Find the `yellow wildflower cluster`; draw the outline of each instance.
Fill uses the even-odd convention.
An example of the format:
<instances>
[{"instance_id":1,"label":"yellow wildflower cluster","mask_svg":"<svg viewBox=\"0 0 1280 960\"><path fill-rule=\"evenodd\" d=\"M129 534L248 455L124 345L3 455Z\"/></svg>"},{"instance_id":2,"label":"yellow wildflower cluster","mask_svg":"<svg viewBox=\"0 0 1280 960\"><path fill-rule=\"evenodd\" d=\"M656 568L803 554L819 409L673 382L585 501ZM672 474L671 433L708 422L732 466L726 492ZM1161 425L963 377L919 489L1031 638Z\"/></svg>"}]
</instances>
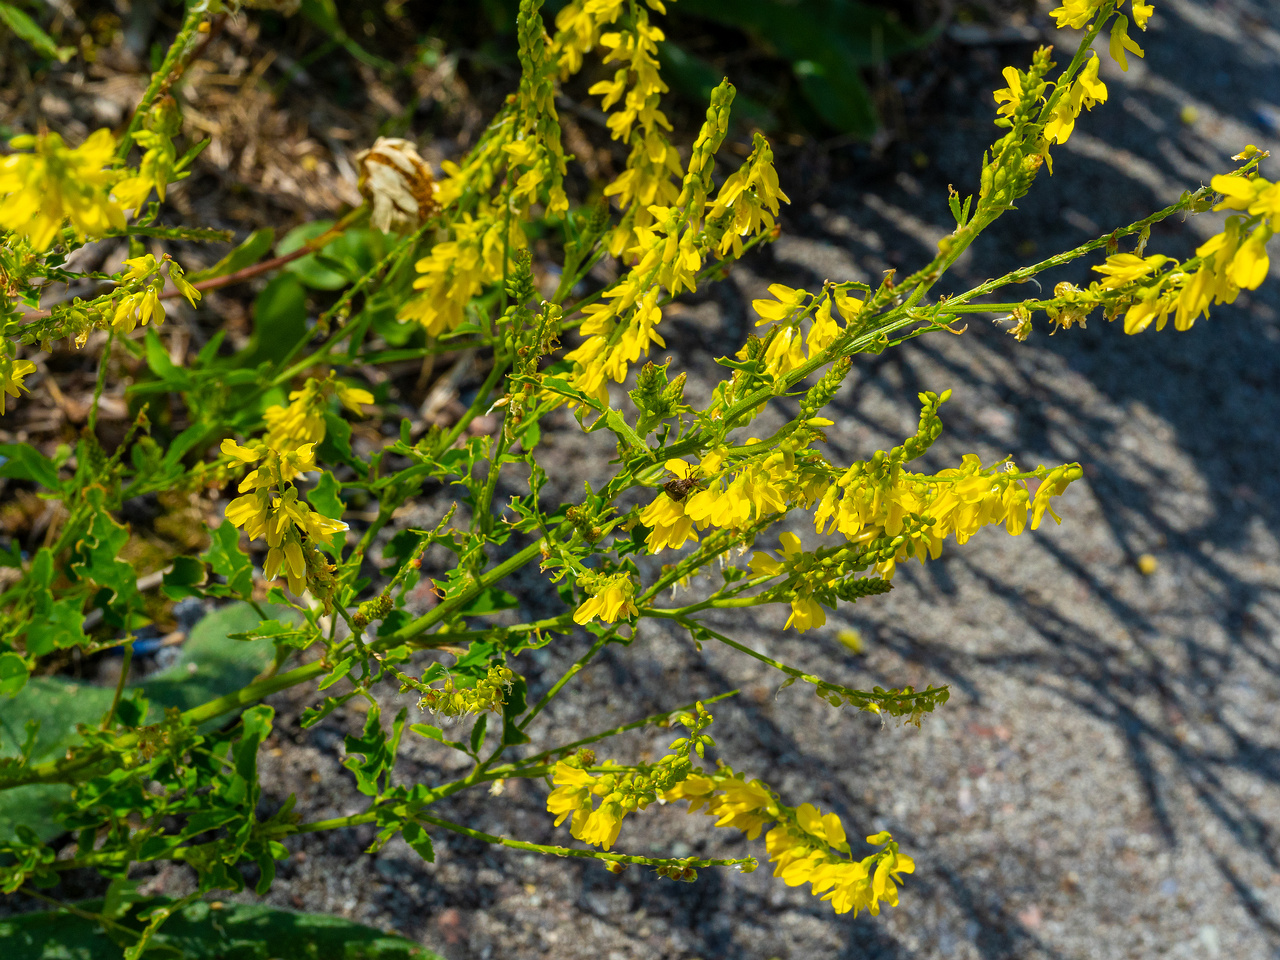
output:
<instances>
[{"instance_id":1,"label":"yellow wildflower cluster","mask_svg":"<svg viewBox=\"0 0 1280 960\"><path fill-rule=\"evenodd\" d=\"M268 429L264 438L247 447L229 439L222 442L221 452L243 464L259 464L238 484L241 495L228 505L225 516L234 526L243 528L251 540L265 536L269 548L263 571L267 579L275 579L283 569L291 591L299 596L308 586L324 583L332 568L316 551L316 544L327 545L332 534L348 529L346 523L316 514L298 495L294 479L316 468L315 446L325 438L324 407L331 392L358 414L362 403L371 403L373 398L367 391L342 384L331 375L320 381L309 378L302 389L291 392L289 406L273 405L263 413Z\"/></svg>"},{"instance_id":2,"label":"yellow wildflower cluster","mask_svg":"<svg viewBox=\"0 0 1280 960\"><path fill-rule=\"evenodd\" d=\"M99 237L111 230L124 230L125 218L121 203L110 195L111 185L117 178L111 169L117 143L108 129L99 129L76 148L68 148L59 134L50 132L11 138L10 147L19 151L0 160L0 228L25 236L37 253L48 249L67 219L79 240Z\"/></svg>"},{"instance_id":3,"label":"yellow wildflower cluster","mask_svg":"<svg viewBox=\"0 0 1280 960\"><path fill-rule=\"evenodd\" d=\"M746 780L725 766L711 774L693 773L662 795L665 801L688 800L690 814L702 810L716 818L715 827L730 827L743 831L754 841L769 823L776 824L766 835L766 849L775 868L774 874L790 887L810 883L813 894L830 903L837 914L866 909L876 916L882 903L897 906L900 875L914 872L914 860L900 853L898 845L887 831L866 837L866 842L883 848L861 860L854 860L839 816L834 813L823 814L808 802L795 809L780 804L772 792L759 780Z\"/></svg>"},{"instance_id":4,"label":"yellow wildflower cluster","mask_svg":"<svg viewBox=\"0 0 1280 960\"><path fill-rule=\"evenodd\" d=\"M761 371L776 381L816 357L836 340L859 316L864 304L842 286L836 286L816 296L802 289L791 288L782 284L772 284L768 289L773 299L755 299L751 305L760 318L756 327L771 325L764 339ZM737 358L744 361L752 359L750 342L738 351ZM807 334L802 331L802 322L807 318L809 322Z\"/></svg>"},{"instance_id":5,"label":"yellow wildflower cluster","mask_svg":"<svg viewBox=\"0 0 1280 960\"><path fill-rule=\"evenodd\" d=\"M610 576L585 575L578 583L592 595L575 610L573 620L581 625L595 619L610 623L634 617L638 611L633 601L634 583L628 574L623 573Z\"/></svg>"},{"instance_id":6,"label":"yellow wildflower cluster","mask_svg":"<svg viewBox=\"0 0 1280 960\"><path fill-rule=\"evenodd\" d=\"M149 113L146 126L134 138L145 150L139 170L114 169L117 140L107 128L96 130L77 148L68 147L59 133L46 131L13 137L8 144L15 152L0 159L0 228L25 237L36 252L42 253L52 245L67 220L78 240L96 239L113 230L122 231L126 226L126 210L138 211L154 187L163 200L166 184L180 177L172 140L176 114L164 106Z\"/></svg>"},{"instance_id":7,"label":"yellow wildflower cluster","mask_svg":"<svg viewBox=\"0 0 1280 960\"><path fill-rule=\"evenodd\" d=\"M547 810L556 816L555 827L572 815L571 836L584 842L608 850L617 839L622 821L628 813L645 809L652 803L669 794L692 770L691 752L703 756L706 747L714 745L714 740L703 732L714 720L700 701L693 714L683 713L676 719L689 729L688 736L675 739L669 748L672 752L654 764L627 771L607 761L596 775L583 768L594 763L594 755L589 751L567 761L557 762L552 773L553 788L547 800ZM602 798L599 806L594 805L594 797Z\"/></svg>"},{"instance_id":8,"label":"yellow wildflower cluster","mask_svg":"<svg viewBox=\"0 0 1280 960\"><path fill-rule=\"evenodd\" d=\"M515 673L504 665L490 665L485 677L478 678L473 686L458 688L452 677L447 677L440 688L427 688L423 691L418 704L420 708L447 717L454 717L485 712L502 713L505 697L515 678Z\"/></svg>"},{"instance_id":9,"label":"yellow wildflower cluster","mask_svg":"<svg viewBox=\"0 0 1280 960\"><path fill-rule=\"evenodd\" d=\"M169 278L178 290L194 306L202 294L186 280L179 265L166 254L159 262L151 253L125 261L126 272L120 277L121 287L127 292L115 303L110 322L113 329L119 334L128 334L138 326L154 322L157 326L163 323L166 313L160 297L164 284L161 268L166 267Z\"/></svg>"},{"instance_id":10,"label":"yellow wildflower cluster","mask_svg":"<svg viewBox=\"0 0 1280 960\"><path fill-rule=\"evenodd\" d=\"M1095 308L1102 305L1109 320L1123 314L1125 333L1137 334L1152 326L1161 331L1172 316L1174 328L1182 332L1191 328L1200 316L1208 316L1212 305L1234 302L1241 290L1254 290L1263 283L1271 266L1267 246L1280 224L1280 185L1250 170L1211 179L1211 188L1223 196L1215 211L1238 211L1227 217L1224 229L1197 247L1194 257L1182 262L1161 254L1115 253L1093 269L1104 278L1083 289L1061 283L1055 290L1055 302L1045 308L1052 323L1065 328L1080 322ZM1236 158L1254 162L1268 155L1251 146Z\"/></svg>"},{"instance_id":11,"label":"yellow wildflower cluster","mask_svg":"<svg viewBox=\"0 0 1280 960\"><path fill-rule=\"evenodd\" d=\"M706 252L732 223L738 209L746 210L747 225L764 222L750 212L760 206L776 212L780 196L766 192L771 181L760 173L749 185L741 181L723 184L716 201L708 200L712 160L727 131L732 89L726 82L713 91L711 106L692 153L683 182L672 207L655 204L648 208L653 220L646 226L638 222L628 228L635 240L624 256L633 266L618 282L603 292L600 301L582 309L586 318L580 328L585 342L565 356L576 364L571 382L578 390L607 404L607 381L623 382L631 366L654 345L666 345L655 329L663 316L658 302L663 295L696 289L696 279ZM769 144L760 137L747 163L758 168ZM717 224L705 219L719 203L723 212Z\"/></svg>"}]
</instances>

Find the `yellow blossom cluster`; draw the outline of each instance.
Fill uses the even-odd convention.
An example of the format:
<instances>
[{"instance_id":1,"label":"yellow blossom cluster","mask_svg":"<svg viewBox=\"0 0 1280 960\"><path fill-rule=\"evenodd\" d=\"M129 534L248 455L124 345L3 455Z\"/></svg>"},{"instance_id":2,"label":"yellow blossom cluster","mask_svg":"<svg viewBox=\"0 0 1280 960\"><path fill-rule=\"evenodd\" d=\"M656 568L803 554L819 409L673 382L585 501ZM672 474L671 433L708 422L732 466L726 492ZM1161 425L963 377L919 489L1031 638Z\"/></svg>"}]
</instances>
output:
<instances>
[{"instance_id":1,"label":"yellow blossom cluster","mask_svg":"<svg viewBox=\"0 0 1280 960\"><path fill-rule=\"evenodd\" d=\"M609 623L634 617L638 611L633 601L634 583L627 573L607 576L586 575L580 579L580 585L592 595L575 609L573 620L582 625L594 619Z\"/></svg>"},{"instance_id":2,"label":"yellow blossom cluster","mask_svg":"<svg viewBox=\"0 0 1280 960\"><path fill-rule=\"evenodd\" d=\"M94 132L77 148L68 147L59 133L45 131L13 137L8 144L15 152L0 158L0 228L25 237L36 252L42 253L54 243L64 223L68 221L78 240L96 239L113 230L122 231L126 226L126 211L137 211L154 188L163 200L166 184L179 177L172 140L173 118L159 109L149 116L147 127L134 136L145 151L139 170L115 169L116 139L105 127Z\"/></svg>"},{"instance_id":3,"label":"yellow blossom cluster","mask_svg":"<svg viewBox=\"0 0 1280 960\"><path fill-rule=\"evenodd\" d=\"M1213 210L1231 212L1222 231L1201 244L1185 263L1161 254L1114 253L1093 270L1103 276L1084 290L1065 283L1055 289L1055 304L1045 307L1053 324L1067 327L1080 322L1097 306L1103 306L1109 320L1123 313L1125 333L1137 334L1152 326L1161 331L1172 317L1175 330L1188 331L1199 317L1209 315L1211 305L1234 302L1240 291L1257 289L1267 277L1271 261L1266 247L1280 225L1280 184L1251 171L1212 177L1211 188L1223 197ZM1251 145L1236 158L1254 161L1267 155Z\"/></svg>"},{"instance_id":4,"label":"yellow blossom cluster","mask_svg":"<svg viewBox=\"0 0 1280 960\"><path fill-rule=\"evenodd\" d=\"M854 860L839 815L832 813L823 814L808 802L793 810L778 802L773 793L760 780L747 780L724 766L710 775L695 772L663 794L665 801L688 800L690 814L702 810L716 818L715 826L734 828L745 832L749 840L755 840L769 823L775 824L766 835L766 848L776 876L789 886L810 884L813 894L830 903L837 914L866 909L875 916L883 903L896 907L898 900L897 886L902 875L914 872L914 860L900 853L898 845L887 831L866 837L866 842L883 848L860 860Z\"/></svg>"},{"instance_id":5,"label":"yellow blossom cluster","mask_svg":"<svg viewBox=\"0 0 1280 960\"><path fill-rule=\"evenodd\" d=\"M121 203L111 196L111 186L117 179L111 168L116 148L115 137L105 128L92 133L78 148L67 147L60 135L51 131L11 138L10 147L18 151L0 159L0 228L24 235L36 251L43 253L53 242L67 219L79 240L99 237L111 230L124 230L125 218Z\"/></svg>"},{"instance_id":6,"label":"yellow blossom cluster","mask_svg":"<svg viewBox=\"0 0 1280 960\"><path fill-rule=\"evenodd\" d=\"M254 539L265 536L269 551L263 568L266 579L275 579L283 569L291 591L300 596L310 580L323 580L330 568L315 549L317 544L327 545L332 535L348 528L344 522L321 516L299 499L294 479L316 468L315 446L325 438L324 410L328 395L336 394L344 405L360 414L362 404L374 401L368 391L343 385L331 375L323 380L309 379L302 389L291 392L288 406L273 405L263 413L268 429L263 439L248 447L229 439L222 442L221 452L245 465L258 464L239 483L240 496L232 501L226 509L227 520Z\"/></svg>"},{"instance_id":7,"label":"yellow blossom cluster","mask_svg":"<svg viewBox=\"0 0 1280 960\"><path fill-rule=\"evenodd\" d=\"M201 293L185 279L182 269L166 254L159 262L151 253L124 261L126 271L120 278L121 288L127 291L115 304L110 321L112 327L117 333L128 334L138 326L154 322L157 326L163 323L166 313L160 297L164 284L161 268L166 267L171 282L193 306L201 297Z\"/></svg>"},{"instance_id":8,"label":"yellow blossom cluster","mask_svg":"<svg viewBox=\"0 0 1280 960\"><path fill-rule=\"evenodd\" d=\"M713 104L694 149L675 207L651 206L652 224L634 227L635 245L626 252L633 266L618 282L605 291L600 301L582 309L586 318L579 329L585 342L565 356L576 364L571 383L582 392L607 404L607 381L623 382L632 364L647 355L651 345L666 345L655 329L663 317L658 301L663 295L696 289L696 273L702 268L707 248L724 236L742 236L735 232L738 212L743 213L743 229L772 230L772 216L785 196L776 191L777 177L764 175L769 144L760 136L745 166L756 173L750 177L723 184L714 200L707 198L708 177L712 158L727 129L731 89L724 85L713 94ZM722 211L719 221L713 218L718 207Z\"/></svg>"},{"instance_id":9,"label":"yellow blossom cluster","mask_svg":"<svg viewBox=\"0 0 1280 960\"><path fill-rule=\"evenodd\" d=\"M567 761L557 761L552 773L554 788L548 796L547 810L556 816L554 826L559 826L571 816L571 836L584 842L607 850L616 842L622 821L628 813L645 809L652 803L670 795L670 791L686 778L692 768L691 752L702 756L706 747L714 745L714 739L702 732L714 719L700 701L695 706L695 713L682 713L676 720L689 729L687 736L677 738L668 748L673 751L654 764L627 771L608 760L595 775L583 768L594 763L594 754L588 751ZM598 807L594 803L594 797L602 798Z\"/></svg>"}]
</instances>

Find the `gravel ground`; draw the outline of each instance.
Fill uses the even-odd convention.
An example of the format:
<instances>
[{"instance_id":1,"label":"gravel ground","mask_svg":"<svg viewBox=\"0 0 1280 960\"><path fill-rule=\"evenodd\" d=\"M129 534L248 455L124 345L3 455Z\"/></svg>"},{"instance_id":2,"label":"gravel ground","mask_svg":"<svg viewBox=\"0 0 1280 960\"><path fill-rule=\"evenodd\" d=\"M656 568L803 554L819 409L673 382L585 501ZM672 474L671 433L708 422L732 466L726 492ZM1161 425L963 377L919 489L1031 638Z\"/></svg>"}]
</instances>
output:
<instances>
[{"instance_id":1,"label":"gravel ground","mask_svg":"<svg viewBox=\"0 0 1280 960\"><path fill-rule=\"evenodd\" d=\"M450 958L930 958L1280 958L1280 735L1270 721L1280 694L1280 546L1274 533L1276 482L1280 286L1271 285L1187 332L1128 337L1104 324L1020 344L977 316L964 337L933 336L887 356L862 358L835 405L832 457L854 460L913 431L918 390L955 390L929 465L942 466L971 451L1028 465L1079 460L1086 474L1060 501L1064 523L1013 539L991 530L928 566L903 568L890 595L844 608L819 632L783 634L784 610L712 621L747 644L850 686L950 683L953 699L918 729L834 709L729 649L695 650L687 639L650 622L632 646L609 648L540 725L564 739L735 687L742 694L714 708L719 756L791 797L838 811L853 833L891 829L919 865L897 909L853 919L768 875L709 871L685 886L634 869L617 878L595 864L562 863L437 835L437 863L424 865L399 839L370 857L362 829L302 838L267 899L273 904L338 913L415 937ZM1161 0L1144 41L1148 57L1125 74L1104 71L1112 101L1084 119L1036 188L961 264L956 286L1079 243L1169 202L1223 169L1246 142L1279 149L1280 9L1264 3ZM718 357L742 338L747 303L774 280L816 288L824 279L866 279L922 261L945 228L947 183L971 190L982 148L991 137L989 96L1004 62L1025 62L1029 46L975 47L961 57L968 66L886 152L801 150L781 176L795 201L781 240L715 292L682 304L667 323L670 352L691 372L690 395L705 394ZM304 732L296 724L305 696L277 696L278 732L264 758L264 780L278 800L294 790L308 819L355 813L364 803L340 765L341 737L359 718L346 712ZM671 808L629 818L617 847L628 852L738 856L763 850ZM502 800L456 798L439 812L484 830L548 842L567 835L551 828L542 784L509 784ZM565 457L558 492L569 496L608 459L568 429L550 435ZM459 769L434 743L410 745L400 774L430 783ZM1159 230L1149 248L1182 255L1217 227L1212 215ZM534 654L535 693L586 648L582 636ZM608 753L621 759L662 752L670 733L621 738ZM542 615L546 588L533 577L518 590L530 615ZM181 868L167 868L148 887L173 894L190 882ZM834 638L842 627L859 629L866 645L857 656ZM1137 568L1146 553L1158 562L1149 575ZM1047 279L1084 281L1083 269Z\"/></svg>"}]
</instances>

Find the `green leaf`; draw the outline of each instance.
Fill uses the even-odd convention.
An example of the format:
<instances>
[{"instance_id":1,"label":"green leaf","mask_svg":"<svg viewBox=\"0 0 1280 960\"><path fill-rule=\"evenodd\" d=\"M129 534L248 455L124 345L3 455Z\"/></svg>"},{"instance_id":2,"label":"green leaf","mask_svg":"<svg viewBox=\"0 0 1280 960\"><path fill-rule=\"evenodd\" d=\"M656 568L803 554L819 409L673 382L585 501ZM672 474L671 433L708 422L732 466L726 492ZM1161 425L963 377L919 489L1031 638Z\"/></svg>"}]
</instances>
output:
<instances>
[{"instance_id":1,"label":"green leaf","mask_svg":"<svg viewBox=\"0 0 1280 960\"><path fill-rule=\"evenodd\" d=\"M331 472L324 471L316 485L308 494L307 498L312 507L329 519L340 520L346 506L339 496L339 485Z\"/></svg>"},{"instance_id":2,"label":"green leaf","mask_svg":"<svg viewBox=\"0 0 1280 960\"><path fill-rule=\"evenodd\" d=\"M145 340L145 354L148 367L159 379L166 389L172 392L180 392L190 389L192 385L191 378L185 370L172 362L167 351L161 342L153 326L147 329Z\"/></svg>"},{"instance_id":3,"label":"green leaf","mask_svg":"<svg viewBox=\"0 0 1280 960\"><path fill-rule=\"evenodd\" d=\"M216 909L209 902L199 901L177 909L151 938L146 956L187 960L245 960L268 957L283 960L444 960L439 955L400 937L330 915L294 913L257 904L224 903ZM0 932L6 960L94 960L121 955L121 949L103 934L103 928L94 920L60 911L19 914L0 920ZM133 911L115 921L136 934L142 932L145 918L158 908L175 908L178 904L167 898L152 898L134 905ZM102 913L103 901L87 901L76 905L81 913Z\"/></svg>"},{"instance_id":4,"label":"green leaf","mask_svg":"<svg viewBox=\"0 0 1280 960\"><path fill-rule=\"evenodd\" d=\"M27 682L28 670L25 660L19 654L11 652L0 653L0 696L17 694ZM3 701L0 701L0 710L3 710Z\"/></svg>"},{"instance_id":5,"label":"green leaf","mask_svg":"<svg viewBox=\"0 0 1280 960\"><path fill-rule=\"evenodd\" d=\"M338 290L347 285L354 279L347 271L336 269L319 261L315 253L310 253L287 264L283 269L309 287L322 290ZM334 224L332 220L319 220L304 224L290 231L281 241L277 249L279 256L292 253L323 234ZM336 240L321 249L332 254Z\"/></svg>"},{"instance_id":6,"label":"green leaf","mask_svg":"<svg viewBox=\"0 0 1280 960\"><path fill-rule=\"evenodd\" d=\"M46 655L57 648L65 649L84 644L88 639L83 629L84 617L82 597L62 598L54 601L47 592L37 596L33 617L26 631L26 647L28 655L37 657Z\"/></svg>"},{"instance_id":7,"label":"green leaf","mask_svg":"<svg viewBox=\"0 0 1280 960\"><path fill-rule=\"evenodd\" d=\"M75 546L80 559L70 565L75 576L90 580L113 593L109 601L113 606L120 606L137 592L137 576L131 564L119 558L122 550L129 539L129 529L113 519L103 504L104 497L100 487L89 490L89 499L96 509L89 531Z\"/></svg>"},{"instance_id":8,"label":"green leaf","mask_svg":"<svg viewBox=\"0 0 1280 960\"><path fill-rule=\"evenodd\" d=\"M15 35L26 42L41 55L66 63L76 51L74 47L61 47L25 13L6 3L0 3L0 22L4 23Z\"/></svg>"},{"instance_id":9,"label":"green leaf","mask_svg":"<svg viewBox=\"0 0 1280 960\"><path fill-rule=\"evenodd\" d=\"M277 362L283 359L298 341L305 336L307 315L305 290L295 275L283 273L269 282L255 300L254 311L254 327L249 344L235 359L235 366L251 368L268 361Z\"/></svg>"},{"instance_id":10,"label":"green leaf","mask_svg":"<svg viewBox=\"0 0 1280 960\"><path fill-rule=\"evenodd\" d=\"M0 444L0 478L7 478L33 481L54 492L61 488L56 465L28 444Z\"/></svg>"},{"instance_id":11,"label":"green leaf","mask_svg":"<svg viewBox=\"0 0 1280 960\"><path fill-rule=\"evenodd\" d=\"M324 416L326 427L326 434L324 439L319 445L316 452L320 459L327 462L349 463L354 461L349 440L352 432L350 424L332 411L326 409Z\"/></svg>"},{"instance_id":12,"label":"green leaf","mask_svg":"<svg viewBox=\"0 0 1280 960\"><path fill-rule=\"evenodd\" d=\"M67 748L80 741L77 724L97 725L112 702L113 690L51 677L32 677L13 698L0 701L0 757L16 758L25 739L28 724L35 724L36 736L28 760L39 763L65 753ZM18 827L27 827L44 841L64 831L50 816L54 804L70 797L70 787L62 784L37 784L0 790L0 843L12 841Z\"/></svg>"},{"instance_id":13,"label":"green leaf","mask_svg":"<svg viewBox=\"0 0 1280 960\"><path fill-rule=\"evenodd\" d=\"M472 754L478 754L483 746L486 737L488 714L482 713L473 726L470 736L470 746Z\"/></svg>"},{"instance_id":14,"label":"green leaf","mask_svg":"<svg viewBox=\"0 0 1280 960\"><path fill-rule=\"evenodd\" d=\"M271 228L263 228L254 231L240 244L215 264L207 269L186 275L188 280L193 283L234 273L258 262L270 249L274 241L275 231Z\"/></svg>"},{"instance_id":15,"label":"green leaf","mask_svg":"<svg viewBox=\"0 0 1280 960\"><path fill-rule=\"evenodd\" d=\"M205 564L201 560L191 557L178 557L173 560L172 569L163 575L163 591L169 598L177 600L189 596L201 596L203 591L194 588L202 586L207 580Z\"/></svg>"},{"instance_id":16,"label":"green leaf","mask_svg":"<svg viewBox=\"0 0 1280 960\"><path fill-rule=\"evenodd\" d=\"M411 848L421 856L426 862L434 863L435 859L433 844L429 835L418 823L411 821L404 824L402 831L402 835Z\"/></svg>"},{"instance_id":17,"label":"green leaf","mask_svg":"<svg viewBox=\"0 0 1280 960\"><path fill-rule=\"evenodd\" d=\"M461 615L480 615L513 608L518 606L518 599L510 593L495 587L488 587L479 592L463 609L459 611Z\"/></svg>"},{"instance_id":18,"label":"green leaf","mask_svg":"<svg viewBox=\"0 0 1280 960\"><path fill-rule=\"evenodd\" d=\"M239 547L240 531L226 520L211 532L212 543L209 549L203 556L215 573L227 579L227 590L231 595L242 598L248 598L253 590L252 575L252 564L248 557Z\"/></svg>"}]
</instances>

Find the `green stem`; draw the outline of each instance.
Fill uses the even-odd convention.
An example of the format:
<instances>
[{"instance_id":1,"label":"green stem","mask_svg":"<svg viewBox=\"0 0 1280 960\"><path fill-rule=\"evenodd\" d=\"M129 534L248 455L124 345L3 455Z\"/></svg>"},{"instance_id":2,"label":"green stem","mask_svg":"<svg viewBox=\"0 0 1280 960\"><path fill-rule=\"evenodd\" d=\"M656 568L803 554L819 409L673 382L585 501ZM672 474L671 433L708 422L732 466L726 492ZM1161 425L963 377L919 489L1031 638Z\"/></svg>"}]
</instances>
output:
<instances>
[{"instance_id":1,"label":"green stem","mask_svg":"<svg viewBox=\"0 0 1280 960\"><path fill-rule=\"evenodd\" d=\"M191 42L206 12L204 4L193 3L187 9L183 22L160 67L152 76L147 88L118 144L116 158L122 162L128 155L134 141L134 137L142 125L146 114L154 103L180 76L185 65L181 62L186 55Z\"/></svg>"},{"instance_id":2,"label":"green stem","mask_svg":"<svg viewBox=\"0 0 1280 960\"><path fill-rule=\"evenodd\" d=\"M87 429L91 437L95 433L98 416L100 400L105 386L105 379L114 340L115 330L114 326L109 329L107 338L100 361L99 369L87 422Z\"/></svg>"},{"instance_id":3,"label":"green stem","mask_svg":"<svg viewBox=\"0 0 1280 960\"><path fill-rule=\"evenodd\" d=\"M485 833L442 818L419 812L414 816L418 820L444 828L456 833L484 842L532 852L557 856L601 860L609 862L654 866L687 866L696 868L716 866L731 866L752 864L756 862L754 858L724 859L694 859L652 858L557 846L531 843Z\"/></svg>"}]
</instances>

